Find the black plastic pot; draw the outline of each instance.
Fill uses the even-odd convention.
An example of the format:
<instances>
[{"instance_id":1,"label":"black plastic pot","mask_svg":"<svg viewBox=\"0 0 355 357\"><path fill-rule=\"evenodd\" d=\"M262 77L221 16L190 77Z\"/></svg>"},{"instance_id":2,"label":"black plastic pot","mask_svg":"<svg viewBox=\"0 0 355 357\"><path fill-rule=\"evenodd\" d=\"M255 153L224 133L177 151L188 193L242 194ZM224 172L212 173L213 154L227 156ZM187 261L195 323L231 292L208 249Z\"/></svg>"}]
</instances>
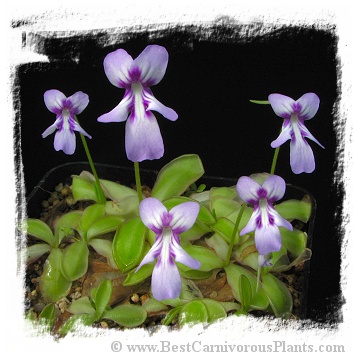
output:
<instances>
[{"instance_id":1,"label":"black plastic pot","mask_svg":"<svg viewBox=\"0 0 355 357\"><path fill-rule=\"evenodd\" d=\"M84 170L92 172L87 162L72 162L57 166L47 172L31 192L27 198L27 216L31 218L38 218L43 209L41 205L42 201L47 199L50 193L54 191L55 186L59 183L71 183L71 175L78 175ZM100 178L118 182L131 187L135 181L135 175L133 167L131 168L117 166L104 164L94 164ZM314 197L306 190L297 186L288 184L284 199L301 199L308 194L312 204L312 210L310 218L305 228L308 236L307 248L312 249L313 232L316 210L316 202ZM238 179L234 178L229 178L208 176L204 175L196 184L202 183L206 185L207 189L213 187L232 186L236 185ZM304 267L304 277L299 318L303 319L307 318L307 299L310 270L310 261L306 261ZM152 187L157 177L158 171L150 170L140 170L142 185L146 185Z\"/></svg>"}]
</instances>

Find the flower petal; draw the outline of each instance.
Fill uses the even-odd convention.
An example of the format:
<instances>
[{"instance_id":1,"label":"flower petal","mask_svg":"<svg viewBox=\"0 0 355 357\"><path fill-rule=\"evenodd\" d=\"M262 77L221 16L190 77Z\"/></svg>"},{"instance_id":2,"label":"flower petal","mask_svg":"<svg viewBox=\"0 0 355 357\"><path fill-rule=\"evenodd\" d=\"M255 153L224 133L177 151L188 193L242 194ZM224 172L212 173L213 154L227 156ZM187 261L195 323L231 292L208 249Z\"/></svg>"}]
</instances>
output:
<instances>
[{"instance_id":1,"label":"flower petal","mask_svg":"<svg viewBox=\"0 0 355 357\"><path fill-rule=\"evenodd\" d=\"M282 243L281 242L281 237L279 229L276 225L267 224L263 224L261 227L256 229L255 234L255 240L256 248L261 255L265 255L269 253L279 251L281 248Z\"/></svg>"},{"instance_id":2,"label":"flower petal","mask_svg":"<svg viewBox=\"0 0 355 357\"><path fill-rule=\"evenodd\" d=\"M275 114L285 119L289 119L294 112L293 106L295 102L293 99L287 96L280 94L275 94L269 94L268 99Z\"/></svg>"},{"instance_id":3,"label":"flower petal","mask_svg":"<svg viewBox=\"0 0 355 357\"><path fill-rule=\"evenodd\" d=\"M76 138L74 132L69 129L61 129L63 130L58 130L55 135L54 143L54 147L56 151L63 150L64 154L70 155L74 153L76 148Z\"/></svg>"},{"instance_id":4,"label":"flower petal","mask_svg":"<svg viewBox=\"0 0 355 357\"><path fill-rule=\"evenodd\" d=\"M56 130L58 129L59 125L59 124L62 120L62 119L60 116L54 123L45 130L42 134L42 138L44 138L51 134Z\"/></svg>"},{"instance_id":5,"label":"flower petal","mask_svg":"<svg viewBox=\"0 0 355 357\"><path fill-rule=\"evenodd\" d=\"M249 233L254 231L256 229L257 225L257 219L260 215L261 214L260 209L257 208L256 210L255 208L248 222L244 228L240 231L240 236L242 236Z\"/></svg>"},{"instance_id":6,"label":"flower petal","mask_svg":"<svg viewBox=\"0 0 355 357\"><path fill-rule=\"evenodd\" d=\"M271 147L274 148L278 147L285 143L287 140L291 139L292 127L291 121L287 119L285 119L283 124L281 133L279 134L278 138L274 140L271 144Z\"/></svg>"},{"instance_id":7,"label":"flower petal","mask_svg":"<svg viewBox=\"0 0 355 357\"><path fill-rule=\"evenodd\" d=\"M158 124L154 115L152 112L144 112L144 117L135 117L131 114L126 123L126 138L125 143L127 158L133 162L140 162L146 160L152 160L161 158L164 153L164 146L163 141Z\"/></svg>"},{"instance_id":8,"label":"flower petal","mask_svg":"<svg viewBox=\"0 0 355 357\"><path fill-rule=\"evenodd\" d=\"M136 268L135 272L136 272L144 265L153 262L157 257L160 253L162 249L162 245L163 243L162 239L162 235L161 235L157 237L156 240L151 248L142 260L138 267Z\"/></svg>"},{"instance_id":9,"label":"flower petal","mask_svg":"<svg viewBox=\"0 0 355 357\"><path fill-rule=\"evenodd\" d=\"M169 299L174 299L179 297L181 290L181 280L179 272L177 267L172 259L165 259L164 260L162 256L158 261L154 268L152 276L152 292L155 299L159 301Z\"/></svg>"},{"instance_id":10,"label":"flower petal","mask_svg":"<svg viewBox=\"0 0 355 357\"><path fill-rule=\"evenodd\" d=\"M162 231L164 225L163 222L165 216L167 216L168 212L167 208L157 199L152 197L148 197L141 201L139 209L141 219L144 225L150 229L157 233Z\"/></svg>"},{"instance_id":11,"label":"flower petal","mask_svg":"<svg viewBox=\"0 0 355 357\"><path fill-rule=\"evenodd\" d=\"M169 212L172 217L171 221L169 225L171 229L174 233L179 234L188 230L192 227L195 222L200 209L199 203L195 202L184 202L172 208Z\"/></svg>"},{"instance_id":12,"label":"flower petal","mask_svg":"<svg viewBox=\"0 0 355 357\"><path fill-rule=\"evenodd\" d=\"M91 139L92 138L91 135L88 134L78 123L75 119L71 118L70 121L70 125L72 129L73 130L77 131L82 134L86 136Z\"/></svg>"},{"instance_id":13,"label":"flower petal","mask_svg":"<svg viewBox=\"0 0 355 357\"><path fill-rule=\"evenodd\" d=\"M259 201L258 191L260 190L261 186L251 178L246 176L241 176L243 177L240 177L237 183L236 188L237 191L242 200L248 203L253 204Z\"/></svg>"},{"instance_id":14,"label":"flower petal","mask_svg":"<svg viewBox=\"0 0 355 357\"><path fill-rule=\"evenodd\" d=\"M320 99L319 98L315 93L306 93L295 102L299 103L301 106L301 110L298 114L298 118L304 120L308 120L314 117L317 112L319 108Z\"/></svg>"},{"instance_id":15,"label":"flower petal","mask_svg":"<svg viewBox=\"0 0 355 357\"><path fill-rule=\"evenodd\" d=\"M44 93L44 101L47 108L52 112L56 114L60 114L62 110L63 106L62 105L63 101L66 100L66 96L61 92L59 90L53 89L49 90Z\"/></svg>"},{"instance_id":16,"label":"flower petal","mask_svg":"<svg viewBox=\"0 0 355 357\"><path fill-rule=\"evenodd\" d=\"M305 137L306 137L318 144L318 145L324 149L325 148L310 132L303 123L299 122L299 125L298 123L301 132L304 138Z\"/></svg>"},{"instance_id":17,"label":"flower petal","mask_svg":"<svg viewBox=\"0 0 355 357\"><path fill-rule=\"evenodd\" d=\"M85 93L81 91L78 91L71 96L67 98L67 102L70 102L71 105L70 112L72 115L76 115L81 113L87 106L89 102L89 96Z\"/></svg>"},{"instance_id":18,"label":"flower petal","mask_svg":"<svg viewBox=\"0 0 355 357\"><path fill-rule=\"evenodd\" d=\"M131 83L131 79L129 74L129 70L133 62L132 58L124 49L119 49L110 53L105 57L104 62L104 70L107 77L110 82L115 86L119 88L126 88Z\"/></svg>"},{"instance_id":19,"label":"flower petal","mask_svg":"<svg viewBox=\"0 0 355 357\"><path fill-rule=\"evenodd\" d=\"M172 237L170 247L171 251L175 257L175 261L179 262L193 269L199 269L201 265L201 263L197 260L193 258L182 248L178 242L176 237Z\"/></svg>"},{"instance_id":20,"label":"flower petal","mask_svg":"<svg viewBox=\"0 0 355 357\"><path fill-rule=\"evenodd\" d=\"M140 76L134 79L141 82L144 87L148 87L156 84L160 82L164 75L166 71L169 56L167 51L164 47L156 45L149 45L144 49L138 57L134 60L130 70L130 73L132 77L139 75Z\"/></svg>"},{"instance_id":21,"label":"flower petal","mask_svg":"<svg viewBox=\"0 0 355 357\"><path fill-rule=\"evenodd\" d=\"M121 101L114 109L107 113L100 116L97 120L100 122L121 122L127 120L128 115L131 108L130 107L132 103L132 93L130 90L126 90L126 92L122 100Z\"/></svg>"},{"instance_id":22,"label":"flower petal","mask_svg":"<svg viewBox=\"0 0 355 357\"><path fill-rule=\"evenodd\" d=\"M174 121L178 119L178 114L172 109L164 105L155 98L151 91L146 90L142 93L144 98L148 103L146 110L151 110L156 111L163 115L166 118L172 121Z\"/></svg>"},{"instance_id":23,"label":"flower petal","mask_svg":"<svg viewBox=\"0 0 355 357\"><path fill-rule=\"evenodd\" d=\"M275 225L284 227L285 228L291 231L293 231L293 227L291 223L285 219L274 209L270 210L270 211L273 216L274 222Z\"/></svg>"},{"instance_id":24,"label":"flower petal","mask_svg":"<svg viewBox=\"0 0 355 357\"><path fill-rule=\"evenodd\" d=\"M286 188L286 184L283 178L279 176L275 175L270 175L265 181L262 186L267 192L267 197L268 201L274 202L280 199L284 196Z\"/></svg>"},{"instance_id":25,"label":"flower petal","mask_svg":"<svg viewBox=\"0 0 355 357\"><path fill-rule=\"evenodd\" d=\"M305 139L302 138L302 140L292 140L290 146L290 163L292 171L296 174L299 174L303 172L308 173L312 173L315 169L315 161L312 149Z\"/></svg>"}]
</instances>

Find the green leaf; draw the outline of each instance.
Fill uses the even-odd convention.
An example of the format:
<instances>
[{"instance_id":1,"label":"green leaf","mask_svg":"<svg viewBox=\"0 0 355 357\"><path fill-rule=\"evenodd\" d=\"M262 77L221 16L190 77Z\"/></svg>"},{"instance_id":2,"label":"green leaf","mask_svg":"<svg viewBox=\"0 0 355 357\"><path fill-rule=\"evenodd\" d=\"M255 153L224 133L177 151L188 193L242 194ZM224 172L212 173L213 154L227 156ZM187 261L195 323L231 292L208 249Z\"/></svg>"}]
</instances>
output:
<instances>
[{"instance_id":1,"label":"green leaf","mask_svg":"<svg viewBox=\"0 0 355 357\"><path fill-rule=\"evenodd\" d=\"M81 241L78 241L71 244L64 249L61 268L62 268L62 273L65 278L70 281L74 281L80 278L87 273L88 266L89 250L86 243Z\"/></svg>"},{"instance_id":2,"label":"green leaf","mask_svg":"<svg viewBox=\"0 0 355 357\"><path fill-rule=\"evenodd\" d=\"M72 179L72 192L74 200L75 201L79 201L81 200L86 201L91 200L96 202L97 201L97 197L95 189L94 184L93 182L89 180L73 174Z\"/></svg>"},{"instance_id":3,"label":"green leaf","mask_svg":"<svg viewBox=\"0 0 355 357\"><path fill-rule=\"evenodd\" d=\"M220 258L212 251L204 247L195 245L190 245L185 247L185 251L192 257L197 260L201 262L201 267L197 270L202 271L209 271L216 268L220 268L224 266L224 261Z\"/></svg>"},{"instance_id":4,"label":"green leaf","mask_svg":"<svg viewBox=\"0 0 355 357\"><path fill-rule=\"evenodd\" d=\"M191 279L195 280L206 279L212 276L213 271L204 271L194 270L190 269L192 270L181 270L180 273L181 277L183 277L187 279ZM179 266L180 263L175 263Z\"/></svg>"},{"instance_id":5,"label":"green leaf","mask_svg":"<svg viewBox=\"0 0 355 357\"><path fill-rule=\"evenodd\" d=\"M52 328L54 324L56 318L58 314L58 311L55 305L55 303L51 303L47 305L46 305L44 309L42 311L39 316L39 323L46 325L49 332Z\"/></svg>"},{"instance_id":6,"label":"green leaf","mask_svg":"<svg viewBox=\"0 0 355 357\"><path fill-rule=\"evenodd\" d=\"M311 212L311 204L307 202L294 199L290 199L282 202L279 204L275 205L275 208L278 213L284 218L288 220L292 220L296 219L299 220L304 223L307 223L309 219Z\"/></svg>"},{"instance_id":7,"label":"green leaf","mask_svg":"<svg viewBox=\"0 0 355 357\"><path fill-rule=\"evenodd\" d=\"M96 221L104 216L105 212L105 205L96 203L87 207L83 212L80 224L82 230L86 232Z\"/></svg>"},{"instance_id":8,"label":"green leaf","mask_svg":"<svg viewBox=\"0 0 355 357\"><path fill-rule=\"evenodd\" d=\"M26 231L27 235L37 238L47 243L51 246L54 247L56 241L51 229L50 228L47 224L42 221L38 219L34 219L28 218L24 223L21 228Z\"/></svg>"},{"instance_id":9,"label":"green leaf","mask_svg":"<svg viewBox=\"0 0 355 357\"><path fill-rule=\"evenodd\" d=\"M129 187L112 181L100 179L100 182L107 197L114 201L119 201L124 198L130 196L135 196L138 201L138 196L137 191Z\"/></svg>"},{"instance_id":10,"label":"green leaf","mask_svg":"<svg viewBox=\"0 0 355 357\"><path fill-rule=\"evenodd\" d=\"M246 312L249 311L252 299L252 290L251 285L248 278L243 274L241 274L239 278L238 284L239 288L240 301L242 306L242 310Z\"/></svg>"},{"instance_id":11,"label":"green leaf","mask_svg":"<svg viewBox=\"0 0 355 357\"><path fill-rule=\"evenodd\" d=\"M225 261L227 257L229 246L227 242L218 234L214 234L209 238L205 239L207 245L215 251L217 256L221 259Z\"/></svg>"},{"instance_id":12,"label":"green leaf","mask_svg":"<svg viewBox=\"0 0 355 357\"><path fill-rule=\"evenodd\" d=\"M212 198L219 197L223 197L228 199L233 200L237 197L237 192L235 187L212 187L210 190L210 197Z\"/></svg>"},{"instance_id":13,"label":"green leaf","mask_svg":"<svg viewBox=\"0 0 355 357\"><path fill-rule=\"evenodd\" d=\"M107 259L108 264L112 267L117 269L117 266L113 258L112 249L112 241L104 239L96 238L89 240L89 245L90 245L94 248L97 253L103 256Z\"/></svg>"},{"instance_id":14,"label":"green leaf","mask_svg":"<svg viewBox=\"0 0 355 357\"><path fill-rule=\"evenodd\" d=\"M263 290L259 285L259 289L256 292L257 281L257 277L248 270L238 265L232 263L225 267L225 272L226 270L228 284L231 286L233 294L237 301L241 302L242 297L241 296L239 288L239 280L241 275L245 275L248 279L251 287L252 294L252 298L250 304L250 309L261 310L266 310L269 304L268 298Z\"/></svg>"},{"instance_id":15,"label":"green leaf","mask_svg":"<svg viewBox=\"0 0 355 357\"><path fill-rule=\"evenodd\" d=\"M62 258L63 254L59 248L53 248L50 254L45 262L39 284L41 292L43 299L47 302L54 302L58 301L62 297L66 296L69 291L71 286L71 282L66 279L63 275L61 270L61 266Z\"/></svg>"},{"instance_id":16,"label":"green leaf","mask_svg":"<svg viewBox=\"0 0 355 357\"><path fill-rule=\"evenodd\" d=\"M153 298L148 298L142 305L142 306L148 313L164 311L168 310L168 307L164 304L157 300Z\"/></svg>"},{"instance_id":17,"label":"green leaf","mask_svg":"<svg viewBox=\"0 0 355 357\"><path fill-rule=\"evenodd\" d=\"M106 215L94 222L87 231L87 237L88 241L93 238L108 233L115 231L116 231L119 226L124 220L122 217L116 216L112 216Z\"/></svg>"},{"instance_id":18,"label":"green leaf","mask_svg":"<svg viewBox=\"0 0 355 357\"><path fill-rule=\"evenodd\" d=\"M179 321L179 325L182 326L186 324L191 325L199 323L207 323L209 318L208 311L206 305L200 300L193 300L184 305L181 310L178 321Z\"/></svg>"},{"instance_id":19,"label":"green leaf","mask_svg":"<svg viewBox=\"0 0 355 357\"><path fill-rule=\"evenodd\" d=\"M163 167L159 173L156 181L152 190L152 196L162 201L163 201L173 196L179 196L185 192L189 186L200 178L204 173L204 169L201 161L198 155L193 154L189 154L178 157Z\"/></svg>"},{"instance_id":20,"label":"green leaf","mask_svg":"<svg viewBox=\"0 0 355 357\"><path fill-rule=\"evenodd\" d=\"M293 304L292 296L284 283L283 283L272 274L267 274L262 276L262 286L269 300L272 309L276 317L289 318L292 312Z\"/></svg>"},{"instance_id":21,"label":"green leaf","mask_svg":"<svg viewBox=\"0 0 355 357\"><path fill-rule=\"evenodd\" d=\"M206 298L202 300L203 304L206 306L207 310L208 318L207 322L209 322L210 323L219 319L227 317L227 315L226 311L222 305L218 302L212 299Z\"/></svg>"},{"instance_id":22,"label":"green leaf","mask_svg":"<svg viewBox=\"0 0 355 357\"><path fill-rule=\"evenodd\" d=\"M150 263L143 265L136 273L134 268L131 272L129 272L123 284L125 286L132 286L142 282L146 279L151 276L155 265L155 263Z\"/></svg>"},{"instance_id":23,"label":"green leaf","mask_svg":"<svg viewBox=\"0 0 355 357\"><path fill-rule=\"evenodd\" d=\"M170 325L175 318L180 312L182 308L182 306L179 306L172 308L166 315L164 319L162 321L163 325L166 326Z\"/></svg>"},{"instance_id":24,"label":"green leaf","mask_svg":"<svg viewBox=\"0 0 355 357\"><path fill-rule=\"evenodd\" d=\"M38 243L40 244L35 244L25 249L26 255L26 263L28 264L33 262L39 258L44 254L50 251L52 248L49 244L45 243Z\"/></svg>"},{"instance_id":25,"label":"green leaf","mask_svg":"<svg viewBox=\"0 0 355 357\"><path fill-rule=\"evenodd\" d=\"M136 305L119 305L112 309L104 312L103 317L104 319L108 319L113 321L122 326L131 328L139 326L144 323L147 317L147 312L143 307Z\"/></svg>"},{"instance_id":26,"label":"green leaf","mask_svg":"<svg viewBox=\"0 0 355 357\"><path fill-rule=\"evenodd\" d=\"M91 314L79 314L77 315L71 316L63 325L60 329L59 332L61 335L65 335L70 332L74 332L76 328L83 326L91 326L96 320L96 316Z\"/></svg>"},{"instance_id":27,"label":"green leaf","mask_svg":"<svg viewBox=\"0 0 355 357\"><path fill-rule=\"evenodd\" d=\"M231 239L234 229L235 223L232 222L232 221L225 217L220 217L217 221L212 227L212 229L228 243L230 243ZM237 239L235 240L235 244L239 243L238 235L237 234Z\"/></svg>"},{"instance_id":28,"label":"green leaf","mask_svg":"<svg viewBox=\"0 0 355 357\"><path fill-rule=\"evenodd\" d=\"M92 305L88 296L84 296L74 301L72 301L72 302L67 309L67 311L71 313L76 315L79 314L89 314L93 315L96 311Z\"/></svg>"},{"instance_id":29,"label":"green leaf","mask_svg":"<svg viewBox=\"0 0 355 357\"><path fill-rule=\"evenodd\" d=\"M131 217L139 215L139 201L137 196L135 195L136 196L131 196L123 197L121 200L117 201L107 201L105 206L106 214L109 215L116 215L121 216L127 218L127 217Z\"/></svg>"},{"instance_id":30,"label":"green leaf","mask_svg":"<svg viewBox=\"0 0 355 357\"><path fill-rule=\"evenodd\" d=\"M144 250L145 236L147 228L144 225L139 217L124 222L119 228L116 233L114 238L112 247L113 251L113 257L118 268L123 272L127 272L132 269L139 264L143 257Z\"/></svg>"},{"instance_id":31,"label":"green leaf","mask_svg":"<svg viewBox=\"0 0 355 357\"><path fill-rule=\"evenodd\" d=\"M95 300L96 312L97 320L100 320L106 308L107 308L112 295L112 288L113 290L112 282L108 279L104 279L100 284L96 290L94 300Z\"/></svg>"},{"instance_id":32,"label":"green leaf","mask_svg":"<svg viewBox=\"0 0 355 357\"><path fill-rule=\"evenodd\" d=\"M57 222L55 228L55 236L57 243L58 247L61 242L63 238L67 237L74 234L73 230L77 230L81 220L82 216L82 212L80 211L71 211L61 216ZM82 234L82 231L78 233Z\"/></svg>"},{"instance_id":33,"label":"green leaf","mask_svg":"<svg viewBox=\"0 0 355 357\"><path fill-rule=\"evenodd\" d=\"M229 215L239 211L241 207L240 203L232 199L221 196L215 196L210 198L210 205L211 211L215 212L217 218L230 216Z\"/></svg>"},{"instance_id":34,"label":"green leaf","mask_svg":"<svg viewBox=\"0 0 355 357\"><path fill-rule=\"evenodd\" d=\"M292 255L297 257L298 256L303 252L307 245L307 235L303 232L299 230L294 228L293 232L281 226L279 227L280 231L282 240L282 244L291 254Z\"/></svg>"}]
</instances>

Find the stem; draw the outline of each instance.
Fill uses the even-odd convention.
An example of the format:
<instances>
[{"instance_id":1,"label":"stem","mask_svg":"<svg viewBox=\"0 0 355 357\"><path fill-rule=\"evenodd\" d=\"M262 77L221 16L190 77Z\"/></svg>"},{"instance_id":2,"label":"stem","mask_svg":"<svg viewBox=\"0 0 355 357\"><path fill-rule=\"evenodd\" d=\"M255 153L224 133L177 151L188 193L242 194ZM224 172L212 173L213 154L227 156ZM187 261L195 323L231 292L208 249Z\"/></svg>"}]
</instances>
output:
<instances>
[{"instance_id":1,"label":"stem","mask_svg":"<svg viewBox=\"0 0 355 357\"><path fill-rule=\"evenodd\" d=\"M229 264L232 253L233 248L238 230L242 215L246 207L246 203L243 203L240 209L234 228L231 238L231 239L225 262L225 266L227 266Z\"/></svg>"},{"instance_id":2,"label":"stem","mask_svg":"<svg viewBox=\"0 0 355 357\"><path fill-rule=\"evenodd\" d=\"M275 171L277 161L280 148L280 146L279 146L275 148L272 164L270 174L273 175Z\"/></svg>"},{"instance_id":3,"label":"stem","mask_svg":"<svg viewBox=\"0 0 355 357\"><path fill-rule=\"evenodd\" d=\"M138 195L139 202L141 202L143 199L142 189L140 175L139 164L138 162L134 162L135 178L136 183L136 187Z\"/></svg>"},{"instance_id":4,"label":"stem","mask_svg":"<svg viewBox=\"0 0 355 357\"><path fill-rule=\"evenodd\" d=\"M95 190L97 198L99 204L103 204L106 202L106 198L103 192L94 164L89 150L85 136L81 133L80 132L80 136L86 153L89 163L90 167L95 178ZM75 118L78 123L79 123L76 117Z\"/></svg>"},{"instance_id":5,"label":"stem","mask_svg":"<svg viewBox=\"0 0 355 357\"><path fill-rule=\"evenodd\" d=\"M261 275L261 267L259 266L258 265L257 278L256 293L258 292L260 279Z\"/></svg>"}]
</instances>

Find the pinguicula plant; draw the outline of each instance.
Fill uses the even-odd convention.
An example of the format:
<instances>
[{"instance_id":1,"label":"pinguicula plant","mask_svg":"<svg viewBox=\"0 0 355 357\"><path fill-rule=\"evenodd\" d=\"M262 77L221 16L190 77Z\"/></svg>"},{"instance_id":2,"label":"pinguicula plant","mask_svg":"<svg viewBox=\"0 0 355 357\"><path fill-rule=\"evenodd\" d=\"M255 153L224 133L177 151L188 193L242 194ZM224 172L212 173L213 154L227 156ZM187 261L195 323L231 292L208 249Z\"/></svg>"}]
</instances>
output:
<instances>
[{"instance_id":1,"label":"pinguicula plant","mask_svg":"<svg viewBox=\"0 0 355 357\"><path fill-rule=\"evenodd\" d=\"M29 268L39 259L44 261L42 272L37 281L42 309L29 309L28 315L45 323L48 329L60 334L67 334L77 325L125 327L149 326L151 319L165 325L208 323L225 318L230 314L243 315L256 313L284 318L294 318L294 300L282 277L311 258L311 251L307 247L307 223L314 208L308 196L283 199L289 188L284 179L275 173L279 149L284 142L291 140L290 162L293 173L311 173L315 168L314 157L306 137L320 144L305 127L304 121L314 117L319 107L319 99L315 93L307 93L296 101L282 94L270 94L267 101L252 101L261 104L268 104L277 115L284 119L280 136L270 144L275 150L270 172L246 173L230 185L208 187L203 183L204 167L198 154L185 154L173 160L161 169L147 191L142 189L139 162L158 159L164 155L163 139L153 110L174 122L178 117L176 112L159 102L154 96L150 87L159 83L167 70L168 52L163 46L148 45L135 60L122 48L110 53L104 59L104 70L109 81L115 86L125 90L123 99L112 111L99 117L98 122L126 122L126 155L133 163L135 171L135 187L112 181L98 175L85 137L95 140L80 126L77 117L89 104L89 96L81 91L67 98L60 90L50 89L44 95L45 106L57 116L55 123L43 132L43 138L57 130L53 147L69 155L74 154L76 146L75 131L79 132L87 155L91 171L83 171L78 175L72 175L70 188L71 200L68 211L52 223L47 223L38 218L28 218L20 227L29 237L24 259ZM66 300L66 318L58 319L60 302ZM100 275L91 280L90 275L99 260ZM90 281L90 289L85 289L86 281ZM73 297L73 288L81 295Z\"/></svg>"}]
</instances>

